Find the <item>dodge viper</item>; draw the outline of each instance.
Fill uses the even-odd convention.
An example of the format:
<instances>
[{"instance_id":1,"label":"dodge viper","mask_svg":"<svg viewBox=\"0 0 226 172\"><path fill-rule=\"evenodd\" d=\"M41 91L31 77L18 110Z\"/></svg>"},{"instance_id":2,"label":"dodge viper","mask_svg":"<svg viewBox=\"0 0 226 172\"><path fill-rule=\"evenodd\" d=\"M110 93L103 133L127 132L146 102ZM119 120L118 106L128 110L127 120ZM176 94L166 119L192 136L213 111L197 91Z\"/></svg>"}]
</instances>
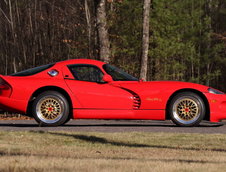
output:
<instances>
[{"instance_id":1,"label":"dodge viper","mask_svg":"<svg viewBox=\"0 0 226 172\"><path fill-rule=\"evenodd\" d=\"M145 82L130 75L118 68L109 64L99 61L87 59L73 59L54 63L33 68L9 75L4 76L0 74L0 108L8 111L15 112L31 116L42 126L54 126L63 125L71 119L128 119L151 120L162 120L171 119L176 125L189 127L198 125L203 120L207 120L211 122L218 122L226 118L226 95L221 91L202 85L192 83L173 81L153 81Z\"/></svg>"}]
</instances>

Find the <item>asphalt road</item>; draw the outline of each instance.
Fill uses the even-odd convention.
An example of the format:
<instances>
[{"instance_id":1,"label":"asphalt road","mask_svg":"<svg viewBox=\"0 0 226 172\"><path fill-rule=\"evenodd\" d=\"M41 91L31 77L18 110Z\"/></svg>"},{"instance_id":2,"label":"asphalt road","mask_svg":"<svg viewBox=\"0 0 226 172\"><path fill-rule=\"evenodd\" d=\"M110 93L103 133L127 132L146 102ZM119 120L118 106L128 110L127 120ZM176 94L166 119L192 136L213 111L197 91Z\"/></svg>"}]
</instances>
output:
<instances>
[{"instance_id":1,"label":"asphalt road","mask_svg":"<svg viewBox=\"0 0 226 172\"><path fill-rule=\"evenodd\" d=\"M178 127L170 121L161 121L127 120L71 120L63 126L55 127L41 127L33 120L0 120L0 131L59 131L82 132L161 132L184 133L211 133L209 134L218 133L222 133L222 134L226 133L226 121L224 121L220 124L225 124L223 125L215 124L207 122L201 122L200 126L194 127Z\"/></svg>"}]
</instances>

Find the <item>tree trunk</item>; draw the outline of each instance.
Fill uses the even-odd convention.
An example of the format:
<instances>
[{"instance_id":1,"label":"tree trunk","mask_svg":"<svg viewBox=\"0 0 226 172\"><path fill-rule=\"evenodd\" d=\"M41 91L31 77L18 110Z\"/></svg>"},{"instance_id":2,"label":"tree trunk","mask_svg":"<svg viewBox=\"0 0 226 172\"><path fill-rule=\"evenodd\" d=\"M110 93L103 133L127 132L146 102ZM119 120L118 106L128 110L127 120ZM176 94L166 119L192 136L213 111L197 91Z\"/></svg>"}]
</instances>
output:
<instances>
[{"instance_id":1,"label":"tree trunk","mask_svg":"<svg viewBox=\"0 0 226 172\"><path fill-rule=\"evenodd\" d=\"M149 42L149 24L150 8L151 0L144 0L143 9L143 29L142 46L142 51L141 64L140 79L147 80L147 75L148 59Z\"/></svg>"},{"instance_id":2,"label":"tree trunk","mask_svg":"<svg viewBox=\"0 0 226 172\"><path fill-rule=\"evenodd\" d=\"M12 51L13 61L13 69L15 74L17 72L16 57L15 55L14 57L14 53L16 52L17 47L17 43L15 30L14 26L13 13L11 0L8 1L9 5L9 12L10 18L11 24L10 22L11 26L11 31L12 31L11 35L12 33L13 43L13 49L10 51Z\"/></svg>"},{"instance_id":3,"label":"tree trunk","mask_svg":"<svg viewBox=\"0 0 226 172\"><path fill-rule=\"evenodd\" d=\"M91 53L92 55L91 50L92 52L91 48L92 50L91 43L91 33L92 29L91 20L91 16L88 3L87 0L85 0L84 3L85 9L85 13L87 25L88 40L88 54L89 58L92 56Z\"/></svg>"},{"instance_id":4,"label":"tree trunk","mask_svg":"<svg viewBox=\"0 0 226 172\"><path fill-rule=\"evenodd\" d=\"M107 23L106 16L106 1L104 0L96 0L98 1L96 9L97 27L98 32L99 44L99 52L100 60L101 60L108 63L110 62L110 45L108 35Z\"/></svg>"}]
</instances>

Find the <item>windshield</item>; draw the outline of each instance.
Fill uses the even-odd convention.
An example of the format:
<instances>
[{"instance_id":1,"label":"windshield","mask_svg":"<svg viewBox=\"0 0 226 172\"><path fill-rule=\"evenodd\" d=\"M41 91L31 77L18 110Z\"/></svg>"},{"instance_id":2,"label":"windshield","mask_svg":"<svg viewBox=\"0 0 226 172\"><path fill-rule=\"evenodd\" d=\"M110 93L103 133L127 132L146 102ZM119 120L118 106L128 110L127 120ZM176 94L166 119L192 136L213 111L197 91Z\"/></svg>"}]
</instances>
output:
<instances>
[{"instance_id":1,"label":"windshield","mask_svg":"<svg viewBox=\"0 0 226 172\"><path fill-rule=\"evenodd\" d=\"M45 70L53 66L55 64L49 64L47 65L40 66L33 68L29 69L19 72L12 74L10 75L13 76L28 76L36 74Z\"/></svg>"},{"instance_id":2,"label":"windshield","mask_svg":"<svg viewBox=\"0 0 226 172\"><path fill-rule=\"evenodd\" d=\"M112 79L115 81L138 81L138 79L132 76L118 68L115 67L108 64L104 64L106 65L103 65L103 67L107 74L111 75Z\"/></svg>"}]
</instances>

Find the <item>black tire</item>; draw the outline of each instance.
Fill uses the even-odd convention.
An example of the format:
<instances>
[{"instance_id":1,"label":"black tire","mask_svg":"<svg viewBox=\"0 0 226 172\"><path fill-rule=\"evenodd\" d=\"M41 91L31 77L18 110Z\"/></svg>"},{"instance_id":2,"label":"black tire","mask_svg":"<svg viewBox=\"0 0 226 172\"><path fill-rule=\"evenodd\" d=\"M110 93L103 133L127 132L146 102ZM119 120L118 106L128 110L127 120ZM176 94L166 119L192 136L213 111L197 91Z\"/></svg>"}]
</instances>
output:
<instances>
[{"instance_id":1,"label":"black tire","mask_svg":"<svg viewBox=\"0 0 226 172\"><path fill-rule=\"evenodd\" d=\"M69 105L67 99L61 93L54 91L46 91L37 96L32 105L32 112L33 116L40 126L56 126L63 125L68 120L70 111L69 109Z\"/></svg>"},{"instance_id":2,"label":"black tire","mask_svg":"<svg viewBox=\"0 0 226 172\"><path fill-rule=\"evenodd\" d=\"M176 125L186 127L191 127L199 125L199 124L203 119L205 115L206 111L205 105L203 100L199 95L192 92L180 92L182 93L178 93L175 97L174 96L170 103L169 110L170 115L171 119Z\"/></svg>"}]
</instances>

